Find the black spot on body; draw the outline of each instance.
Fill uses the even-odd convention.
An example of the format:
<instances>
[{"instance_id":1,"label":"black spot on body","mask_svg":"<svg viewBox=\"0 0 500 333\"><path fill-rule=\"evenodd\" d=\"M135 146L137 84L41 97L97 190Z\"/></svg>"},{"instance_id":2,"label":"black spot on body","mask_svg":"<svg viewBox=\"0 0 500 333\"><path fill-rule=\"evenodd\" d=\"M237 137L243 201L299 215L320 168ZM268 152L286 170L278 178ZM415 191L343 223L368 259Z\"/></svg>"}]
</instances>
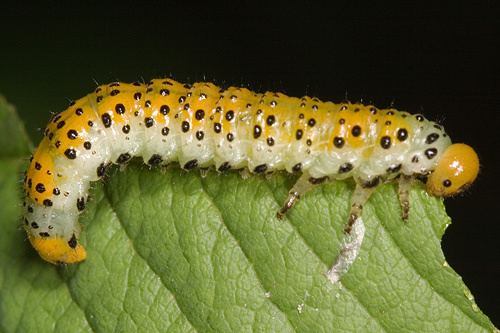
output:
<instances>
[{"instance_id":1,"label":"black spot on body","mask_svg":"<svg viewBox=\"0 0 500 333\"><path fill-rule=\"evenodd\" d=\"M77 201L76 205L78 210L81 211L85 209L85 201L84 197L80 197L82 198L78 198Z\"/></svg>"},{"instance_id":2,"label":"black spot on body","mask_svg":"<svg viewBox=\"0 0 500 333\"><path fill-rule=\"evenodd\" d=\"M314 127L316 123L315 119L314 118L310 118L308 122L308 126L310 127Z\"/></svg>"},{"instance_id":3,"label":"black spot on body","mask_svg":"<svg viewBox=\"0 0 500 333\"><path fill-rule=\"evenodd\" d=\"M433 133L429 134L426 138L426 144L431 144L435 142L439 137L439 134L437 133Z\"/></svg>"},{"instance_id":4,"label":"black spot on body","mask_svg":"<svg viewBox=\"0 0 500 333\"><path fill-rule=\"evenodd\" d=\"M65 125L65 121L60 121L57 125L56 127L59 129L63 127Z\"/></svg>"},{"instance_id":5,"label":"black spot on body","mask_svg":"<svg viewBox=\"0 0 500 333\"><path fill-rule=\"evenodd\" d=\"M443 186L448 187L449 187L453 184L452 183L449 179L445 179L443 182Z\"/></svg>"},{"instance_id":6,"label":"black spot on body","mask_svg":"<svg viewBox=\"0 0 500 333\"><path fill-rule=\"evenodd\" d=\"M122 131L124 134L128 134L130 131L130 127L127 123L127 125L125 125L122 127Z\"/></svg>"},{"instance_id":7,"label":"black spot on body","mask_svg":"<svg viewBox=\"0 0 500 333\"><path fill-rule=\"evenodd\" d=\"M327 180L329 178L326 176L318 178L311 177L308 179L309 183L313 184L315 185L320 184Z\"/></svg>"},{"instance_id":8,"label":"black spot on body","mask_svg":"<svg viewBox=\"0 0 500 333\"><path fill-rule=\"evenodd\" d=\"M341 137L335 137L333 141L334 146L339 149L343 147L345 143L345 140Z\"/></svg>"},{"instance_id":9,"label":"black spot on body","mask_svg":"<svg viewBox=\"0 0 500 333\"><path fill-rule=\"evenodd\" d=\"M116 113L121 115L125 113L125 108L123 104L119 103L115 105L115 111Z\"/></svg>"},{"instance_id":10,"label":"black spot on body","mask_svg":"<svg viewBox=\"0 0 500 333\"><path fill-rule=\"evenodd\" d=\"M35 163L35 169L37 170L41 170L41 166L42 167L40 163L36 162Z\"/></svg>"},{"instance_id":11,"label":"black spot on body","mask_svg":"<svg viewBox=\"0 0 500 333\"><path fill-rule=\"evenodd\" d=\"M148 128L152 127L154 125L154 121L151 117L147 117L143 120L145 121L145 126Z\"/></svg>"},{"instance_id":12,"label":"black spot on body","mask_svg":"<svg viewBox=\"0 0 500 333\"><path fill-rule=\"evenodd\" d=\"M380 141L380 144L383 149L389 149L391 146L391 138L388 136L383 136Z\"/></svg>"},{"instance_id":13,"label":"black spot on body","mask_svg":"<svg viewBox=\"0 0 500 333\"><path fill-rule=\"evenodd\" d=\"M347 162L343 164L339 167L338 173L341 174L346 173L351 171L354 167L351 163Z\"/></svg>"},{"instance_id":14,"label":"black spot on body","mask_svg":"<svg viewBox=\"0 0 500 333\"><path fill-rule=\"evenodd\" d=\"M154 166L159 165L162 161L162 157L158 154L153 154L148 161L148 164L152 166Z\"/></svg>"},{"instance_id":15,"label":"black spot on body","mask_svg":"<svg viewBox=\"0 0 500 333\"><path fill-rule=\"evenodd\" d=\"M190 127L190 125L188 121L183 121L182 124L182 132L186 133L187 132L189 131Z\"/></svg>"},{"instance_id":16,"label":"black spot on body","mask_svg":"<svg viewBox=\"0 0 500 333\"><path fill-rule=\"evenodd\" d=\"M41 232L38 234L42 237L50 237L50 234L47 232Z\"/></svg>"},{"instance_id":17,"label":"black spot on body","mask_svg":"<svg viewBox=\"0 0 500 333\"><path fill-rule=\"evenodd\" d=\"M214 129L215 133L220 133L221 131L221 124L219 123L214 123Z\"/></svg>"},{"instance_id":18,"label":"black spot on body","mask_svg":"<svg viewBox=\"0 0 500 333\"><path fill-rule=\"evenodd\" d=\"M205 114L204 110L200 109L195 112L195 118L200 121L200 120L204 119Z\"/></svg>"},{"instance_id":19,"label":"black spot on body","mask_svg":"<svg viewBox=\"0 0 500 333\"><path fill-rule=\"evenodd\" d=\"M72 129L67 132L67 137L72 140L76 139L78 135L78 132L76 130Z\"/></svg>"},{"instance_id":20,"label":"black spot on body","mask_svg":"<svg viewBox=\"0 0 500 333\"><path fill-rule=\"evenodd\" d=\"M163 136L167 136L169 133L169 128L167 127L163 127L161 131L161 132Z\"/></svg>"},{"instance_id":21,"label":"black spot on body","mask_svg":"<svg viewBox=\"0 0 500 333\"><path fill-rule=\"evenodd\" d=\"M202 131L197 131L196 133L196 137L199 141L203 140L204 136L204 132Z\"/></svg>"},{"instance_id":22,"label":"black spot on body","mask_svg":"<svg viewBox=\"0 0 500 333\"><path fill-rule=\"evenodd\" d=\"M106 128L109 128L111 126L112 122L112 120L109 114L107 113L105 113L101 115L101 119L103 124Z\"/></svg>"},{"instance_id":23,"label":"black spot on body","mask_svg":"<svg viewBox=\"0 0 500 333\"><path fill-rule=\"evenodd\" d=\"M256 166L254 169L254 173L262 173L266 171L268 169L267 164L263 164Z\"/></svg>"},{"instance_id":24,"label":"black spot on body","mask_svg":"<svg viewBox=\"0 0 500 333\"><path fill-rule=\"evenodd\" d=\"M302 138L303 134L303 130L301 129L297 129L296 133L295 137L296 135L296 140L300 140Z\"/></svg>"},{"instance_id":25,"label":"black spot on body","mask_svg":"<svg viewBox=\"0 0 500 333\"><path fill-rule=\"evenodd\" d=\"M50 199L46 199L43 201L43 205L47 207L49 207L53 205L53 203Z\"/></svg>"},{"instance_id":26,"label":"black spot on body","mask_svg":"<svg viewBox=\"0 0 500 333\"><path fill-rule=\"evenodd\" d=\"M170 94L169 90L167 89L162 89L161 88L160 93L162 96L166 96Z\"/></svg>"},{"instance_id":27,"label":"black spot on body","mask_svg":"<svg viewBox=\"0 0 500 333\"><path fill-rule=\"evenodd\" d=\"M232 133L228 133L227 136L226 135L228 141L231 142L234 140L234 135Z\"/></svg>"},{"instance_id":28,"label":"black spot on body","mask_svg":"<svg viewBox=\"0 0 500 333\"><path fill-rule=\"evenodd\" d=\"M112 90L110 93L111 96L115 96L119 94L121 92L119 90L115 89L116 90Z\"/></svg>"},{"instance_id":29,"label":"black spot on body","mask_svg":"<svg viewBox=\"0 0 500 333\"><path fill-rule=\"evenodd\" d=\"M356 137L360 136L362 131L360 126L356 125L351 129L352 136Z\"/></svg>"},{"instance_id":30,"label":"black spot on body","mask_svg":"<svg viewBox=\"0 0 500 333\"><path fill-rule=\"evenodd\" d=\"M32 228L37 229L39 228L39 226L36 222L32 222L31 225Z\"/></svg>"},{"instance_id":31,"label":"black spot on body","mask_svg":"<svg viewBox=\"0 0 500 333\"><path fill-rule=\"evenodd\" d=\"M230 110L226 113L225 117L227 121L231 121L234 117L234 111L232 110Z\"/></svg>"},{"instance_id":32,"label":"black spot on body","mask_svg":"<svg viewBox=\"0 0 500 333\"><path fill-rule=\"evenodd\" d=\"M105 163L102 163L97 167L96 172L98 177L103 177L105 173L106 169L106 167Z\"/></svg>"},{"instance_id":33,"label":"black spot on body","mask_svg":"<svg viewBox=\"0 0 500 333\"><path fill-rule=\"evenodd\" d=\"M402 142L406 140L408 137L408 131L404 128L402 128L398 130L397 135L398 140Z\"/></svg>"},{"instance_id":34,"label":"black spot on body","mask_svg":"<svg viewBox=\"0 0 500 333\"><path fill-rule=\"evenodd\" d=\"M381 178L380 176L377 176L370 180L364 181L363 180L362 184L361 184L363 188L372 188L377 186L378 185L379 185Z\"/></svg>"},{"instance_id":35,"label":"black spot on body","mask_svg":"<svg viewBox=\"0 0 500 333\"><path fill-rule=\"evenodd\" d=\"M300 163L295 164L292 168L292 171L295 172L300 172L302 169L302 164Z\"/></svg>"},{"instance_id":36,"label":"black spot on body","mask_svg":"<svg viewBox=\"0 0 500 333\"><path fill-rule=\"evenodd\" d=\"M39 183L35 186L35 190L39 193L44 193L46 189L45 188L44 184L40 183Z\"/></svg>"},{"instance_id":37,"label":"black spot on body","mask_svg":"<svg viewBox=\"0 0 500 333\"><path fill-rule=\"evenodd\" d=\"M232 168L231 167L230 163L226 161L227 162L222 163L219 167L218 170L219 172L223 172L228 170Z\"/></svg>"},{"instance_id":38,"label":"black spot on body","mask_svg":"<svg viewBox=\"0 0 500 333\"><path fill-rule=\"evenodd\" d=\"M266 121L267 125L272 126L275 122L275 117L274 115L270 115L268 116Z\"/></svg>"},{"instance_id":39,"label":"black spot on body","mask_svg":"<svg viewBox=\"0 0 500 333\"><path fill-rule=\"evenodd\" d=\"M84 147L86 150L90 150L92 145L91 146L91 142L87 141L85 141L83 145L84 145Z\"/></svg>"},{"instance_id":40,"label":"black spot on body","mask_svg":"<svg viewBox=\"0 0 500 333\"><path fill-rule=\"evenodd\" d=\"M426 150L425 149L425 154L426 156L429 160L433 158L437 155L437 151L438 152L436 148L430 148Z\"/></svg>"},{"instance_id":41,"label":"black spot on body","mask_svg":"<svg viewBox=\"0 0 500 333\"><path fill-rule=\"evenodd\" d=\"M53 190L53 194L56 195L60 195L60 189L58 188L54 188Z\"/></svg>"},{"instance_id":42,"label":"black spot on body","mask_svg":"<svg viewBox=\"0 0 500 333\"><path fill-rule=\"evenodd\" d=\"M402 164L396 164L398 165L393 165L388 168L387 168L386 172L389 173L396 173L400 171L402 167Z\"/></svg>"},{"instance_id":43,"label":"black spot on body","mask_svg":"<svg viewBox=\"0 0 500 333\"><path fill-rule=\"evenodd\" d=\"M266 141L268 142L266 143L270 146L273 146L275 142L274 139L275 138L269 137L268 137Z\"/></svg>"},{"instance_id":44,"label":"black spot on body","mask_svg":"<svg viewBox=\"0 0 500 333\"><path fill-rule=\"evenodd\" d=\"M259 125L255 125L254 127L253 136L255 139L259 138L262 132L262 130L260 126Z\"/></svg>"},{"instance_id":45,"label":"black spot on body","mask_svg":"<svg viewBox=\"0 0 500 333\"><path fill-rule=\"evenodd\" d=\"M64 153L67 158L70 159L75 159L77 156L76 150L72 148L67 148L69 149L66 149Z\"/></svg>"},{"instance_id":46,"label":"black spot on body","mask_svg":"<svg viewBox=\"0 0 500 333\"><path fill-rule=\"evenodd\" d=\"M70 248L76 248L77 244L77 240L75 235L74 233L68 242L68 246L69 244Z\"/></svg>"},{"instance_id":47,"label":"black spot on body","mask_svg":"<svg viewBox=\"0 0 500 333\"><path fill-rule=\"evenodd\" d=\"M160 108L160 113L163 115L167 115L170 111L170 109L168 105L162 105Z\"/></svg>"},{"instance_id":48,"label":"black spot on body","mask_svg":"<svg viewBox=\"0 0 500 333\"><path fill-rule=\"evenodd\" d=\"M198 165L198 161L196 159L192 159L194 160L191 160L186 163L185 162L184 169L187 170L191 170L197 167Z\"/></svg>"},{"instance_id":49,"label":"black spot on body","mask_svg":"<svg viewBox=\"0 0 500 333\"><path fill-rule=\"evenodd\" d=\"M135 96L133 96L136 101L138 101L142 98L142 94L138 92L133 95Z\"/></svg>"},{"instance_id":50,"label":"black spot on body","mask_svg":"<svg viewBox=\"0 0 500 333\"><path fill-rule=\"evenodd\" d=\"M124 153L120 154L116 161L116 163L121 164L126 162L130 160L131 159L131 155L128 153Z\"/></svg>"},{"instance_id":51,"label":"black spot on body","mask_svg":"<svg viewBox=\"0 0 500 333\"><path fill-rule=\"evenodd\" d=\"M78 116L81 116L83 114L83 110L80 108L79 108L75 110L75 114Z\"/></svg>"}]
</instances>

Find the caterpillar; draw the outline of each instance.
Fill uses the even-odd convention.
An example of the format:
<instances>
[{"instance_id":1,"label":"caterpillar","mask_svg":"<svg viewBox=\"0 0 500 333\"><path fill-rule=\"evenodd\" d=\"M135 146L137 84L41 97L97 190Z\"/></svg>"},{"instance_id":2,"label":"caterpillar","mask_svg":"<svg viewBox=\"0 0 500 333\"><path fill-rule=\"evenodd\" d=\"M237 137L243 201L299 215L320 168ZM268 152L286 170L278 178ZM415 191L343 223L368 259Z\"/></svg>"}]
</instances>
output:
<instances>
[{"instance_id":1,"label":"caterpillar","mask_svg":"<svg viewBox=\"0 0 500 333\"><path fill-rule=\"evenodd\" d=\"M427 178L426 189L433 196L448 196L461 192L474 181L479 171L479 157L469 145L453 144L442 126L423 117L394 109L379 109L372 105L346 102L336 104L309 97L296 98L277 92L255 93L245 88L233 87L222 89L211 83L182 84L171 79L155 79L146 84L115 82L99 86L91 93L71 103L66 110L53 116L45 130L43 139L33 154L24 178L24 225L30 242L43 259L54 264L78 263L86 258L86 250L79 241L80 229L77 216L85 209L90 183L103 177L108 164L124 164L134 157L141 157L151 167L177 162L186 170L211 167L221 173L231 169L240 169L253 174L264 174L279 170L301 174L277 216L281 219L308 190L327 180L331 181L353 178L356 184L351 200L351 209L345 230L348 236L360 217L363 205L377 186L385 182L398 182L403 221L408 218L409 206L408 194L409 186L418 179ZM337 261L332 271L349 263Z\"/></svg>"}]
</instances>

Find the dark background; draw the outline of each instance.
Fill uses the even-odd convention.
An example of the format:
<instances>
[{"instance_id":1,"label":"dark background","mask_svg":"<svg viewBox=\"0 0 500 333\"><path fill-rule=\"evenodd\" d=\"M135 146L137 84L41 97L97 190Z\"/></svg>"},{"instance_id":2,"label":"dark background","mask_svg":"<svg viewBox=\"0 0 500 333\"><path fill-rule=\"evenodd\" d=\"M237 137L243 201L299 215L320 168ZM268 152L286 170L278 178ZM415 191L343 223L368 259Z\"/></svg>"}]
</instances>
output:
<instances>
[{"instance_id":1,"label":"dark background","mask_svg":"<svg viewBox=\"0 0 500 333\"><path fill-rule=\"evenodd\" d=\"M496 325L500 325L500 248L499 191L500 61L500 12L495 0L470 2L467 6L458 2L418 3L399 2L361 3L357 1L342 1L323 6L307 4L278 6L239 2L215 5L211 3L122 2L114 4L90 2L85 9L74 5L45 2L35 7L25 2L2 8L0 15L0 92L16 105L34 141L38 141L42 134L36 129L44 126L51 112L64 110L70 99L76 99L93 90L95 82L104 83L115 80L132 81L171 75L180 82L211 80L223 86L244 85L258 91L279 90L291 95L315 95L324 100L340 101L345 100L371 102L380 107L391 105L413 113L422 112L430 119L441 121L455 142L467 142L478 150L483 169L476 184L465 195L446 200L447 211L454 221L444 236L443 245L448 262L461 276L476 298L477 303Z\"/></svg>"}]
</instances>

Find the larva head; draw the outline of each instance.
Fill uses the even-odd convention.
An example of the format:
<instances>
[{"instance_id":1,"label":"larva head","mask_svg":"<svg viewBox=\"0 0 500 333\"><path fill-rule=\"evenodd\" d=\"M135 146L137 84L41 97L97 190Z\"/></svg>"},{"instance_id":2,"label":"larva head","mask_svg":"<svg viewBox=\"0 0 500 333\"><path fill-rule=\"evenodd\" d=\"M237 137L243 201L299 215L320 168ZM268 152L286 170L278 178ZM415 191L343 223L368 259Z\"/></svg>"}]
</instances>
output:
<instances>
[{"instance_id":1,"label":"larva head","mask_svg":"<svg viewBox=\"0 0 500 333\"><path fill-rule=\"evenodd\" d=\"M80 262L86 259L86 249L78 242L74 236L69 241L60 236L48 238L30 236L29 238L32 245L43 259L53 264L59 264L63 263L68 264Z\"/></svg>"},{"instance_id":2,"label":"larva head","mask_svg":"<svg viewBox=\"0 0 500 333\"><path fill-rule=\"evenodd\" d=\"M463 144L452 144L444 151L435 169L428 179L427 184L427 191L431 194L437 196L450 196L461 192L467 188L477 177L479 170L479 160L477 154L470 146Z\"/></svg>"}]
</instances>

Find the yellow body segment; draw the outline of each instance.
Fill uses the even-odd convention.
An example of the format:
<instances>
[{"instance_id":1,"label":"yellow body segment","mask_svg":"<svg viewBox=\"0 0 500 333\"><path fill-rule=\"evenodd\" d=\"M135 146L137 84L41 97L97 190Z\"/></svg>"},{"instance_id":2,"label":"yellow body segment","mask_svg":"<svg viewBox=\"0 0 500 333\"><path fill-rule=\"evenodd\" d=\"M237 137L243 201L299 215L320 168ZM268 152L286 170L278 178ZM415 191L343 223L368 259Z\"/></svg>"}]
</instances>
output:
<instances>
[{"instance_id":1,"label":"yellow body segment","mask_svg":"<svg viewBox=\"0 0 500 333\"><path fill-rule=\"evenodd\" d=\"M26 174L25 183L25 190L29 196L37 203L41 204L50 202L56 188L55 186L54 173L54 163L52 155L46 153L50 149L48 140L44 139L33 156Z\"/></svg>"},{"instance_id":2,"label":"yellow body segment","mask_svg":"<svg viewBox=\"0 0 500 333\"><path fill-rule=\"evenodd\" d=\"M86 249L80 244L76 244L76 248L73 248L68 245L68 241L61 237L45 238L30 236L29 239L32 245L43 259L51 263L56 264L64 263L67 264L77 263L86 259Z\"/></svg>"}]
</instances>

